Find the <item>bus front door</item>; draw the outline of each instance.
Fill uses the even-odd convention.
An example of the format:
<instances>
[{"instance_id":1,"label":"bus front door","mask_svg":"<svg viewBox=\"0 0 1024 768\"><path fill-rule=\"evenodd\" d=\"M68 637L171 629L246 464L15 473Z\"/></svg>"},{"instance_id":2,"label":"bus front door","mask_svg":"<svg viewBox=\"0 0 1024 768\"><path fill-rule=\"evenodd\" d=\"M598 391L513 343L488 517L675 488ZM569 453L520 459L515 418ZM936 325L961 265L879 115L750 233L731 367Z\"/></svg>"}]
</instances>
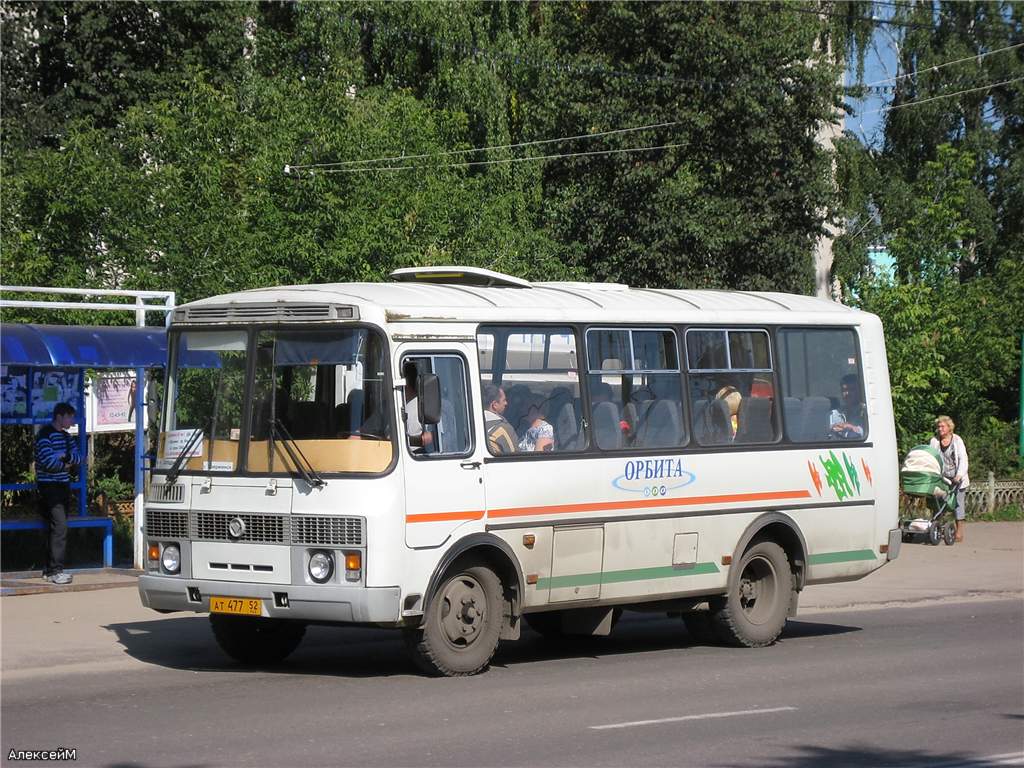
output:
<instances>
[{"instance_id":1,"label":"bus front door","mask_svg":"<svg viewBox=\"0 0 1024 768\"><path fill-rule=\"evenodd\" d=\"M406 542L409 547L436 547L446 542L459 527L484 518L484 491L482 467L482 438L473 434L471 390L467 362L476 349L467 344L446 344L433 349L419 345L400 349L398 369L404 376L413 365L418 373L434 373L439 379L441 398L441 420L436 424L418 425L417 408L412 387L405 387L398 399L404 405L402 414L405 470L406 510Z\"/></svg>"}]
</instances>

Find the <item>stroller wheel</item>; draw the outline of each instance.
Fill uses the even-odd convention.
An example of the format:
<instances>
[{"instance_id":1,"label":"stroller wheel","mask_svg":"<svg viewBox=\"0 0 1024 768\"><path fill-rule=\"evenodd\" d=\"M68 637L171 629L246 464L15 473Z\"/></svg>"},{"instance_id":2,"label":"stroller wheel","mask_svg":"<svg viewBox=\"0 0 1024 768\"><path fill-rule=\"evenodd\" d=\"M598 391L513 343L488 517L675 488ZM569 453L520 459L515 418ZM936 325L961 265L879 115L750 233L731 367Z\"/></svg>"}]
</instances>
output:
<instances>
[{"instance_id":1,"label":"stroller wheel","mask_svg":"<svg viewBox=\"0 0 1024 768\"><path fill-rule=\"evenodd\" d=\"M938 545L942 539L942 527L933 523L928 530L928 540L931 545Z\"/></svg>"},{"instance_id":2,"label":"stroller wheel","mask_svg":"<svg viewBox=\"0 0 1024 768\"><path fill-rule=\"evenodd\" d=\"M955 542L956 528L954 523L950 522L945 525L943 531L943 540L947 546L953 546Z\"/></svg>"}]
</instances>

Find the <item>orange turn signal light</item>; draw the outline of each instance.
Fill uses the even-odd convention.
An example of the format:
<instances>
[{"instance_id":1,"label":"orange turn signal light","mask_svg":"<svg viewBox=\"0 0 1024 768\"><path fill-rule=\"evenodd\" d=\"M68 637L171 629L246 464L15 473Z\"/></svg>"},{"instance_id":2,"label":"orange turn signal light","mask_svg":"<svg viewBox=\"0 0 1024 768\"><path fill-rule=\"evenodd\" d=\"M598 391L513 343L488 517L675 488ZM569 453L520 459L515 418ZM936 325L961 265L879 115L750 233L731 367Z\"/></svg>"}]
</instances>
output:
<instances>
[{"instance_id":1,"label":"orange turn signal light","mask_svg":"<svg viewBox=\"0 0 1024 768\"><path fill-rule=\"evenodd\" d=\"M346 570L352 571L361 570L361 554L357 552L352 553L346 553L345 558L345 564Z\"/></svg>"},{"instance_id":2,"label":"orange turn signal light","mask_svg":"<svg viewBox=\"0 0 1024 768\"><path fill-rule=\"evenodd\" d=\"M148 559L152 561L158 561L160 558L160 554L159 545L155 543L150 543L148 550Z\"/></svg>"}]
</instances>

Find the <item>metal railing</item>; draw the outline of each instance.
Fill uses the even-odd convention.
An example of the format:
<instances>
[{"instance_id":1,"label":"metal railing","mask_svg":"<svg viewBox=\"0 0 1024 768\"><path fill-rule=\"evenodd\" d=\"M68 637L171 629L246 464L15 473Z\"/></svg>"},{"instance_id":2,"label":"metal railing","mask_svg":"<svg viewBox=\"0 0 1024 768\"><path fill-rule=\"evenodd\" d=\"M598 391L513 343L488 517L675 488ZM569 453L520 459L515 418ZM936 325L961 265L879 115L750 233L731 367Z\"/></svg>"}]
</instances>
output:
<instances>
[{"instance_id":1,"label":"metal railing","mask_svg":"<svg viewBox=\"0 0 1024 768\"><path fill-rule=\"evenodd\" d=\"M996 480L993 473L989 471L987 480L981 483L973 483L966 491L966 509L968 515L990 514L1009 506L1024 506L1024 480Z\"/></svg>"}]
</instances>

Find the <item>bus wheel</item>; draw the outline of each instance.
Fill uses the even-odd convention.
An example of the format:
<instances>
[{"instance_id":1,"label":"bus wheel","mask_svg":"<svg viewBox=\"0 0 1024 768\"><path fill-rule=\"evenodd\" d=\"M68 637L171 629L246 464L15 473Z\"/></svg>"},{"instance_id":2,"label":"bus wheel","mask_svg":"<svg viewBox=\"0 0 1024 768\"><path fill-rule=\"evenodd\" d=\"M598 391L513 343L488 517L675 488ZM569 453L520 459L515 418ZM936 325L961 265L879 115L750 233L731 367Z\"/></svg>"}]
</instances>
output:
<instances>
[{"instance_id":1,"label":"bus wheel","mask_svg":"<svg viewBox=\"0 0 1024 768\"><path fill-rule=\"evenodd\" d=\"M716 635L724 642L747 647L760 647L772 644L780 634L786 621L792 589L792 575L785 551L777 544L770 541L760 541L751 546L733 567L728 592L724 599L712 602L713 622Z\"/></svg>"},{"instance_id":2,"label":"bus wheel","mask_svg":"<svg viewBox=\"0 0 1024 768\"><path fill-rule=\"evenodd\" d=\"M498 577L488 566L469 564L451 572L431 599L426 611L423 624L415 629L406 631L405 638L414 661L421 670L431 675L458 676L473 675L486 669L496 650L503 619L502 585Z\"/></svg>"},{"instance_id":3,"label":"bus wheel","mask_svg":"<svg viewBox=\"0 0 1024 768\"><path fill-rule=\"evenodd\" d=\"M306 627L300 622L278 619L210 614L210 622L214 637L223 651L240 663L252 665L266 665L280 662L296 649L304 636Z\"/></svg>"}]
</instances>

